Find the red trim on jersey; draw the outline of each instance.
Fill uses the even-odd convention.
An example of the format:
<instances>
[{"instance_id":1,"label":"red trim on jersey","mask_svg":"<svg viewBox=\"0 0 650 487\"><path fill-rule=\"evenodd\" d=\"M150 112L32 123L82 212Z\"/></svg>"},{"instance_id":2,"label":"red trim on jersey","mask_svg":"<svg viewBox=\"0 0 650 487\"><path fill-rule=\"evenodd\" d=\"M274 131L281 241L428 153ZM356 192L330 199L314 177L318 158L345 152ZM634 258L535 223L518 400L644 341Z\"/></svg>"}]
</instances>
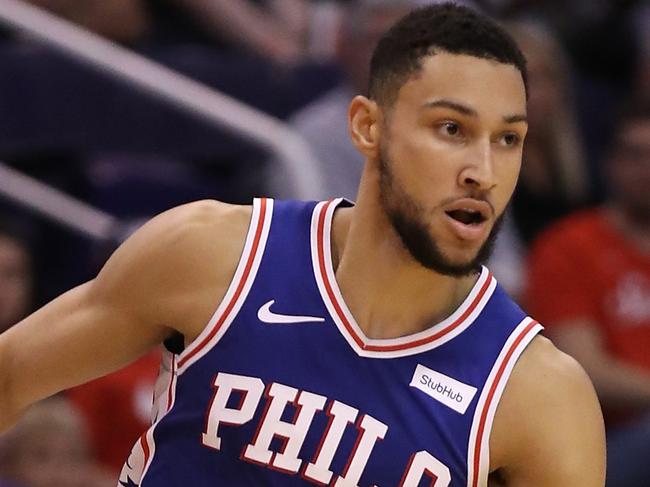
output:
<instances>
[{"instance_id":1,"label":"red trim on jersey","mask_svg":"<svg viewBox=\"0 0 650 487\"><path fill-rule=\"evenodd\" d=\"M317 235L318 256L320 272L329 298L348 332L352 337L359 347L364 348L364 342L354 331L352 327L346 318L344 313L335 297L326 269L324 253L324 230L325 218L328 208L333 203L332 199L323 206L318 220Z\"/></svg>"},{"instance_id":2,"label":"red trim on jersey","mask_svg":"<svg viewBox=\"0 0 650 487\"><path fill-rule=\"evenodd\" d=\"M328 423L315 452L312 458L311 462L303 462L303 464L300 473L301 477L306 480L320 486L327 486L333 478L337 478L333 471L330 475L330 481L324 483L316 479L309 476L306 472L307 469L310 464L316 465L317 463L326 439L335 420L335 415L331 415L331 409L336 401L331 401L325 410L325 412L329 419ZM348 421L346 424L346 428L352 422ZM328 468L331 468L331 461L330 464Z\"/></svg>"},{"instance_id":3,"label":"red trim on jersey","mask_svg":"<svg viewBox=\"0 0 650 487\"><path fill-rule=\"evenodd\" d=\"M428 469L425 468L424 474L430 477L431 481L429 487L434 487L438 480L438 477L432 472Z\"/></svg>"},{"instance_id":4,"label":"red trim on jersey","mask_svg":"<svg viewBox=\"0 0 650 487\"><path fill-rule=\"evenodd\" d=\"M532 320L525 328L514 341L511 345L504 358L492 383L480 418L474 450L474 466L472 482L472 487L478 487L478 482L480 471L480 460L482 439L485 432L485 426L489 410L497 388L507 366L515 351L519 345L532 329L539 325L539 322Z\"/></svg>"},{"instance_id":5,"label":"red trim on jersey","mask_svg":"<svg viewBox=\"0 0 650 487\"><path fill-rule=\"evenodd\" d=\"M413 453L410 458L407 468L405 470L399 485L399 487L403 487L404 483L407 478L412 466L416 453ZM438 477L432 471L425 467L423 474L429 477L430 482L428 487L435 487L436 481L437 483ZM422 477L421 477L418 486L422 481Z\"/></svg>"},{"instance_id":6,"label":"red trim on jersey","mask_svg":"<svg viewBox=\"0 0 650 487\"><path fill-rule=\"evenodd\" d=\"M263 395L266 399L266 402L264 410L253 437L250 443L245 445L242 450L239 457L241 461L242 460L256 465L262 466L266 466L270 464L268 463L264 463L250 458L246 456L246 452L249 446L254 446L257 442L258 437L264 424L272 402L272 399L269 394L270 390L274 383L274 382L268 384L265 388ZM272 454L269 462L273 459L273 454Z\"/></svg>"},{"instance_id":7,"label":"red trim on jersey","mask_svg":"<svg viewBox=\"0 0 650 487\"><path fill-rule=\"evenodd\" d=\"M401 479L398 487L403 487L405 481L412 466L416 453L412 453L410 457L409 461Z\"/></svg>"},{"instance_id":8,"label":"red trim on jersey","mask_svg":"<svg viewBox=\"0 0 650 487\"><path fill-rule=\"evenodd\" d=\"M364 434L366 430L362 425L363 419L367 416L363 413L357 420L355 426L358 431L358 435L352 450L349 456L345 467L343 471L339 477L332 481L332 486L340 478L345 479L348 473L348 471L357 452L359 446L362 440Z\"/></svg>"},{"instance_id":9,"label":"red trim on jersey","mask_svg":"<svg viewBox=\"0 0 650 487\"><path fill-rule=\"evenodd\" d=\"M258 249L266 216L266 209L267 201L265 197L260 200L261 205L253 244L243 273L236 290L226 308L208 335L202 340L200 344L178 362L178 367L182 367L208 344L217 333L232 310L235 304L242 292L246 282L250 274Z\"/></svg>"},{"instance_id":10,"label":"red trim on jersey","mask_svg":"<svg viewBox=\"0 0 650 487\"><path fill-rule=\"evenodd\" d=\"M278 454L284 454L291 438L291 436L285 436L280 433L274 432L273 437L278 438L283 442L279 452L274 452L268 466L271 469L290 475L294 475L300 472L300 468L304 462L302 459L298 458L302 462L296 471L285 469L274 465L274 463ZM295 409L293 418L289 424L295 425L300 415L304 405L298 403L304 390L299 390L293 400L285 404L285 410L286 408L286 404L291 404ZM309 427L303 439L303 445L309 431ZM283 422L281 418L284 411L284 409L280 415L279 422ZM314 415L322 409L317 409L312 417L312 422Z\"/></svg>"},{"instance_id":11,"label":"red trim on jersey","mask_svg":"<svg viewBox=\"0 0 650 487\"><path fill-rule=\"evenodd\" d=\"M173 391L173 387L175 379L176 361L175 356L172 356L171 363L171 375L167 393L167 413L171 409L173 397L172 398Z\"/></svg>"},{"instance_id":12,"label":"red trim on jersey","mask_svg":"<svg viewBox=\"0 0 650 487\"><path fill-rule=\"evenodd\" d=\"M390 345L374 345L366 344L363 338L358 335L344 313L341 305L337 299L327 273L324 246L324 238L325 216L329 207L334 201L330 200L323 206L318 220L317 235L317 244L320 273L328 296L339 318L347 331L360 348L367 351L389 352L403 350L416 347L430 343L441 338L454 330L462 324L475 309L486 293L492 282L493 278L490 272L477 295L462 315L452 323L441 330L431 335L406 343Z\"/></svg>"},{"instance_id":13,"label":"red trim on jersey","mask_svg":"<svg viewBox=\"0 0 650 487\"><path fill-rule=\"evenodd\" d=\"M143 451L144 457L144 468L146 469L151 454L150 449L148 443L146 439L146 436L148 432L145 432L140 438L140 443Z\"/></svg>"}]
</instances>

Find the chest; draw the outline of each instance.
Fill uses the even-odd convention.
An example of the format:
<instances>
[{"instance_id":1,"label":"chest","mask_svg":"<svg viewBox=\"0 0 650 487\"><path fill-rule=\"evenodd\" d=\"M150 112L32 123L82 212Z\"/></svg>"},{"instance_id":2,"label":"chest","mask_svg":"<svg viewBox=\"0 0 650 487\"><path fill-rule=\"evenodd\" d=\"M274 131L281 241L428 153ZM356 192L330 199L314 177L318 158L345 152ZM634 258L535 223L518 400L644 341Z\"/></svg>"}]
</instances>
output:
<instances>
[{"instance_id":1,"label":"chest","mask_svg":"<svg viewBox=\"0 0 650 487\"><path fill-rule=\"evenodd\" d=\"M352 485L399 485L403 478L410 485L419 485L420 480L437 478L440 485L465 485L467 476L467 455L478 389L475 385L456 380L444 357L421 364L422 360L384 361L361 359L348 352L339 335L327 333L334 325L323 322L321 332L283 334L281 326L245 333L252 351L243 365L240 335L225 336L213 354L178 378L176 408L167 420L172 428L176 419L179 428L185 415L201 421L186 421L182 429L193 428L201 438L201 452L232 469L253 469L270 478L285 476L284 483L297 476L319 484Z\"/></svg>"},{"instance_id":2,"label":"chest","mask_svg":"<svg viewBox=\"0 0 650 487\"><path fill-rule=\"evenodd\" d=\"M145 470L149 485L185 484L191 478L198 487L217 479L221 485L263 485L412 486L459 487L487 485L487 446L494 412L507 378L519 354L540 328L508 300L485 268L467 298L449 318L418 334L378 341L365 337L347 307L338 288L327 250L328 206L320 203L313 212L311 235L304 233L306 213L299 219L277 219L275 213L267 243L264 236L265 220L260 220L260 238L251 239L250 256L245 255L222 302L205 330L172 364L166 405L150 436L156 451Z\"/></svg>"}]
</instances>

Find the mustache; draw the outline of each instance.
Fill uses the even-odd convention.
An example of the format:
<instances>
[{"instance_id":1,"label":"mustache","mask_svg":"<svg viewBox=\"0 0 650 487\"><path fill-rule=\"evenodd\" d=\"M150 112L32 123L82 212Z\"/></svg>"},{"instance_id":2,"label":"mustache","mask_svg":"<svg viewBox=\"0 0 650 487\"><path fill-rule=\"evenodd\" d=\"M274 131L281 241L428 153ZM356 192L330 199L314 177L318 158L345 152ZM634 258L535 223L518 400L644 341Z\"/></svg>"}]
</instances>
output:
<instances>
[{"instance_id":1,"label":"mustache","mask_svg":"<svg viewBox=\"0 0 650 487\"><path fill-rule=\"evenodd\" d=\"M470 199L478 201L484 203L488 205L493 216L498 216L496 211L486 191L473 191L463 194L443 199L438 205L441 208L452 204L460 200L466 199Z\"/></svg>"}]
</instances>

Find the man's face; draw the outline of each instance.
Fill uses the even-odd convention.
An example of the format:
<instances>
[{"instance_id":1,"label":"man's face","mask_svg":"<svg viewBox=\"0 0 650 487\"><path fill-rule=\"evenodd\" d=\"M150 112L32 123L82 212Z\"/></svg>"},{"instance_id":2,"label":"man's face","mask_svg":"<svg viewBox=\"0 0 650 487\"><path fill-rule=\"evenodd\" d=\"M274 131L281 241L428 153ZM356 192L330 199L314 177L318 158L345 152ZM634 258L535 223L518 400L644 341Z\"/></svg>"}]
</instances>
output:
<instances>
[{"instance_id":1,"label":"man's face","mask_svg":"<svg viewBox=\"0 0 650 487\"><path fill-rule=\"evenodd\" d=\"M521 164L522 144L527 130L525 90L520 72L513 66L464 55L454 55L442 52L424 59L421 71L402 86L394 103L386 113L380 153L381 189L381 202L391 222L411 255L423 266L446 275L460 276L472 273L489 255L489 248L496 235L499 220L514 190Z\"/></svg>"},{"instance_id":2,"label":"man's face","mask_svg":"<svg viewBox=\"0 0 650 487\"><path fill-rule=\"evenodd\" d=\"M650 221L650 199L648 192L650 185L650 119L634 121L626 123L619 138L610 162L610 173L616 200L623 208L628 216L641 225L647 226Z\"/></svg>"}]
</instances>

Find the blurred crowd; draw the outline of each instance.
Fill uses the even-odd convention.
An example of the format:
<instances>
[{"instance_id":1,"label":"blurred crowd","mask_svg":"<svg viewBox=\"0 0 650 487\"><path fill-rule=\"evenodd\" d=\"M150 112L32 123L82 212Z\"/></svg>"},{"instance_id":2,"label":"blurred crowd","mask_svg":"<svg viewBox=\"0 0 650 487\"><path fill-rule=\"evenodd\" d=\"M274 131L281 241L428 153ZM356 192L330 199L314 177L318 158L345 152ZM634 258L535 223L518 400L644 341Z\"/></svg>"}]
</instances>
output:
<instances>
[{"instance_id":1,"label":"blurred crowd","mask_svg":"<svg viewBox=\"0 0 650 487\"><path fill-rule=\"evenodd\" d=\"M650 243L650 3L640 0L477 0L463 2L499 18L523 48L530 69L529 127L521 176L490 266L498 279L532 316L541 321L557 346L577 359L592 378L604 410L608 435L608 487L650 486ZM0 332L63 291L92 277L121 239L142 220L172 206L200 198L215 198L230 202L248 202L254 196L291 197L297 189L288 182L285 161L102 73L98 73L8 28L0 36L0 160L120 219L112 239L91 241L0 196ZM321 166L323 195L354 197L363 162L350 143L345 122L348 102L357 93L366 93L368 59L382 31L415 5L432 2L421 0L29 0L33 4L215 88L267 114L283 120L306 140ZM156 350L127 369L64 393L33 408L12 431L0 438L0 487L93 486L114 485L115 474L133 444L146 429L160 354Z\"/></svg>"}]
</instances>

